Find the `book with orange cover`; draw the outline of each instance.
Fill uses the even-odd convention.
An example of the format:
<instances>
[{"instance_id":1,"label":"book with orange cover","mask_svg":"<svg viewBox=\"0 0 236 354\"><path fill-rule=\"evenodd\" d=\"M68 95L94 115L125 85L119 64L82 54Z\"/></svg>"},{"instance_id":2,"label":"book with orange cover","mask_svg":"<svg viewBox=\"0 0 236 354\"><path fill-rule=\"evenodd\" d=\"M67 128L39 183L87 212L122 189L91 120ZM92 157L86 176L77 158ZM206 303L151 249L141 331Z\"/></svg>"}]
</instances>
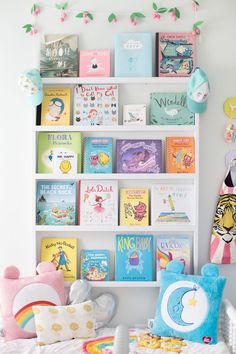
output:
<instances>
[{"instance_id":1,"label":"book with orange cover","mask_svg":"<svg viewBox=\"0 0 236 354\"><path fill-rule=\"evenodd\" d=\"M166 137L166 173L195 173L195 156L194 137Z\"/></svg>"}]
</instances>

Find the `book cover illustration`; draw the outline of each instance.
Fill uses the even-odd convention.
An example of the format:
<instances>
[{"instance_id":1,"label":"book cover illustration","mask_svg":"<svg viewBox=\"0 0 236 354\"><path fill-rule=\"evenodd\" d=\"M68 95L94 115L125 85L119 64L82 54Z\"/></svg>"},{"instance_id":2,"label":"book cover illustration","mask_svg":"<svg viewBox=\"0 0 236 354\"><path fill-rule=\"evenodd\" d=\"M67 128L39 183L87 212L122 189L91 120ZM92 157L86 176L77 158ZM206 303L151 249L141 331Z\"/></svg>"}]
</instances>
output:
<instances>
[{"instance_id":1,"label":"book cover illustration","mask_svg":"<svg viewBox=\"0 0 236 354\"><path fill-rule=\"evenodd\" d=\"M116 249L115 272L115 281L153 281L153 235L116 235Z\"/></svg>"},{"instance_id":2,"label":"book cover illustration","mask_svg":"<svg viewBox=\"0 0 236 354\"><path fill-rule=\"evenodd\" d=\"M42 77L77 77L78 67L78 35L44 35L42 41L41 45L40 58L40 73Z\"/></svg>"},{"instance_id":3,"label":"book cover illustration","mask_svg":"<svg viewBox=\"0 0 236 354\"><path fill-rule=\"evenodd\" d=\"M95 125L118 125L118 85L76 85L74 91L74 125L92 126Z\"/></svg>"},{"instance_id":4,"label":"book cover illustration","mask_svg":"<svg viewBox=\"0 0 236 354\"><path fill-rule=\"evenodd\" d=\"M162 172L162 140L131 140L117 139L116 144L116 155L117 173L158 173Z\"/></svg>"},{"instance_id":5,"label":"book cover illustration","mask_svg":"<svg viewBox=\"0 0 236 354\"><path fill-rule=\"evenodd\" d=\"M182 33L169 33L163 32L156 34L156 46L157 68L157 76L171 76L173 77L190 76L193 71L195 67L195 38L190 32Z\"/></svg>"},{"instance_id":6,"label":"book cover illustration","mask_svg":"<svg viewBox=\"0 0 236 354\"><path fill-rule=\"evenodd\" d=\"M41 125L70 125L70 88L44 88L43 90L44 94L42 103L41 114Z\"/></svg>"},{"instance_id":7,"label":"book cover illustration","mask_svg":"<svg viewBox=\"0 0 236 354\"><path fill-rule=\"evenodd\" d=\"M57 170L58 165L57 156L61 156L66 154L70 156L76 155L77 162L76 173L80 173L81 171L82 140L82 136L80 132L39 132L38 137L38 142L37 173L52 173ZM66 159L66 162L62 166L63 173L72 173L72 167L71 163L74 157L69 158L71 159Z\"/></svg>"},{"instance_id":8,"label":"book cover illustration","mask_svg":"<svg viewBox=\"0 0 236 354\"><path fill-rule=\"evenodd\" d=\"M113 161L112 159L113 141L111 137L86 137L84 144L84 173L112 173L112 165Z\"/></svg>"},{"instance_id":9,"label":"book cover illustration","mask_svg":"<svg viewBox=\"0 0 236 354\"><path fill-rule=\"evenodd\" d=\"M137 104L135 105L124 105L123 108L123 124L126 125L146 125L146 104Z\"/></svg>"},{"instance_id":10,"label":"book cover illustration","mask_svg":"<svg viewBox=\"0 0 236 354\"><path fill-rule=\"evenodd\" d=\"M175 235L177 236L172 235L170 236L166 235L162 236L163 235L158 235L157 239L156 262L156 280L160 282L160 271L167 268L166 267L168 263L173 260L179 260L183 262L185 267L184 271L185 274L190 274L190 267L191 263L190 254L191 254L190 241L189 237L185 235Z\"/></svg>"},{"instance_id":11,"label":"book cover illustration","mask_svg":"<svg viewBox=\"0 0 236 354\"><path fill-rule=\"evenodd\" d=\"M194 137L166 137L166 173L195 173L195 156Z\"/></svg>"},{"instance_id":12,"label":"book cover illustration","mask_svg":"<svg viewBox=\"0 0 236 354\"><path fill-rule=\"evenodd\" d=\"M68 282L72 282L77 280L77 238L43 238L41 241L41 262L47 261L55 264L57 270L62 269L64 274L64 280Z\"/></svg>"},{"instance_id":13,"label":"book cover illustration","mask_svg":"<svg viewBox=\"0 0 236 354\"><path fill-rule=\"evenodd\" d=\"M36 208L36 225L76 225L76 183L70 181L66 182L58 181L45 181L43 182L37 182L37 192L36 199L37 197Z\"/></svg>"},{"instance_id":14,"label":"book cover illustration","mask_svg":"<svg viewBox=\"0 0 236 354\"><path fill-rule=\"evenodd\" d=\"M65 151L61 151L60 153L55 153L53 157L53 173L58 174L76 174L77 172L77 154L73 153L69 153Z\"/></svg>"},{"instance_id":15,"label":"book cover illustration","mask_svg":"<svg viewBox=\"0 0 236 354\"><path fill-rule=\"evenodd\" d=\"M147 188L120 188L120 225L134 226L132 225L144 226L149 225L149 196L148 192L149 192Z\"/></svg>"},{"instance_id":16,"label":"book cover illustration","mask_svg":"<svg viewBox=\"0 0 236 354\"><path fill-rule=\"evenodd\" d=\"M157 185L153 185L151 193L152 199L152 226L157 225L161 223L185 223L194 224L194 190L193 185L183 184L161 184Z\"/></svg>"},{"instance_id":17,"label":"book cover illustration","mask_svg":"<svg viewBox=\"0 0 236 354\"><path fill-rule=\"evenodd\" d=\"M155 125L194 125L195 121L194 118L194 114L188 110L187 105L187 95L185 92L171 93L165 93L155 92L150 94L150 123Z\"/></svg>"},{"instance_id":18,"label":"book cover illustration","mask_svg":"<svg viewBox=\"0 0 236 354\"><path fill-rule=\"evenodd\" d=\"M81 180L80 183L80 225L111 225L116 226L118 223L118 185L117 181L103 180L93 180L85 181Z\"/></svg>"},{"instance_id":19,"label":"book cover illustration","mask_svg":"<svg viewBox=\"0 0 236 354\"><path fill-rule=\"evenodd\" d=\"M80 275L81 279L85 279L89 281L108 281L109 279L109 251L107 250L81 250L80 265Z\"/></svg>"},{"instance_id":20,"label":"book cover illustration","mask_svg":"<svg viewBox=\"0 0 236 354\"><path fill-rule=\"evenodd\" d=\"M152 76L152 33L120 33L116 35L115 42L115 76L122 77L137 77L139 76L148 77Z\"/></svg>"},{"instance_id":21,"label":"book cover illustration","mask_svg":"<svg viewBox=\"0 0 236 354\"><path fill-rule=\"evenodd\" d=\"M110 75L110 50L81 50L80 53L80 68L79 73L80 77L109 77Z\"/></svg>"}]
</instances>

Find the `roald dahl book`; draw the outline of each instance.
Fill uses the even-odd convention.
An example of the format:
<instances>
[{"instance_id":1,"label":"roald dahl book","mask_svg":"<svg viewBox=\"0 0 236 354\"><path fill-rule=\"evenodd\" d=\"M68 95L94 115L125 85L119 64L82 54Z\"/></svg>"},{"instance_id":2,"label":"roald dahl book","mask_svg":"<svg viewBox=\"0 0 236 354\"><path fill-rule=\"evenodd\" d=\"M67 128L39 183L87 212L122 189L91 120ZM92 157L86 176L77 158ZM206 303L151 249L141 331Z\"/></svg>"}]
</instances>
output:
<instances>
[{"instance_id":1,"label":"roald dahl book","mask_svg":"<svg viewBox=\"0 0 236 354\"><path fill-rule=\"evenodd\" d=\"M109 77L110 75L110 50L81 50L80 53L80 68L79 73L80 77Z\"/></svg>"},{"instance_id":2,"label":"roald dahl book","mask_svg":"<svg viewBox=\"0 0 236 354\"><path fill-rule=\"evenodd\" d=\"M82 180L80 183L80 225L111 225L116 226L118 223L118 185L117 181L109 180L90 180L86 181Z\"/></svg>"},{"instance_id":3,"label":"roald dahl book","mask_svg":"<svg viewBox=\"0 0 236 354\"><path fill-rule=\"evenodd\" d=\"M87 250L81 250L80 261L80 275L81 279L85 279L89 281L100 281L109 280L109 251L107 250L89 250L85 249Z\"/></svg>"},{"instance_id":4,"label":"roald dahl book","mask_svg":"<svg viewBox=\"0 0 236 354\"><path fill-rule=\"evenodd\" d=\"M147 188L120 188L120 225L124 225L131 226L138 225L145 226L149 225L149 196Z\"/></svg>"},{"instance_id":5,"label":"roald dahl book","mask_svg":"<svg viewBox=\"0 0 236 354\"><path fill-rule=\"evenodd\" d=\"M36 208L36 225L76 225L76 182L67 181L41 181L37 183L37 192L36 199L37 197Z\"/></svg>"},{"instance_id":6,"label":"roald dahl book","mask_svg":"<svg viewBox=\"0 0 236 354\"><path fill-rule=\"evenodd\" d=\"M41 241L41 262L45 261L54 263L56 265L56 269L62 269L64 273L64 280L70 282L74 282L77 278L77 238L43 238Z\"/></svg>"},{"instance_id":7,"label":"roald dahl book","mask_svg":"<svg viewBox=\"0 0 236 354\"><path fill-rule=\"evenodd\" d=\"M115 272L115 281L153 281L153 235L116 235L116 249Z\"/></svg>"},{"instance_id":8,"label":"roald dahl book","mask_svg":"<svg viewBox=\"0 0 236 354\"><path fill-rule=\"evenodd\" d=\"M112 156L113 142L111 137L86 137L84 141L84 173L112 173L112 167L113 161Z\"/></svg>"},{"instance_id":9,"label":"roald dahl book","mask_svg":"<svg viewBox=\"0 0 236 354\"><path fill-rule=\"evenodd\" d=\"M166 173L195 173L195 144L194 137L188 137L185 136L181 137L166 137Z\"/></svg>"}]
</instances>

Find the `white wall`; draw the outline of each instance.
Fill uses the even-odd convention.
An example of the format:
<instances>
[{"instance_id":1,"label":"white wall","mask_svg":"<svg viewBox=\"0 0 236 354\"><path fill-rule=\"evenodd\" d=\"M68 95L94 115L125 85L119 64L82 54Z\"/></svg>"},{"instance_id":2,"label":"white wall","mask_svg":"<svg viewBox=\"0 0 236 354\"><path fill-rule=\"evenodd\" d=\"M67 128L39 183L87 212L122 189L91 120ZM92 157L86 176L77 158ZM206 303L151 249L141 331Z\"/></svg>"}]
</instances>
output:
<instances>
[{"instance_id":1,"label":"white wall","mask_svg":"<svg viewBox=\"0 0 236 354\"><path fill-rule=\"evenodd\" d=\"M38 60L36 40L24 34L21 28L23 24L31 22L30 9L33 1L27 0L21 1L9 0L1 4L0 19L0 41L1 45L0 56L0 110L1 130L0 149L1 153L0 176L1 187L0 220L1 241L0 246L0 269L9 264L15 264L20 267L22 274L29 274L33 273L32 234L32 130L34 112L26 103L23 95L17 85L17 80L21 71L35 66ZM236 10L236 0L221 1L217 0L200 1L201 5L198 16L205 21L204 33L198 46L197 53L198 65L207 71L211 84L211 95L209 101L208 111L201 117L200 128L200 266L208 261L210 233L217 195L220 184L225 172L224 157L226 152L232 148L236 148L235 144L227 145L223 139L224 128L227 120L223 113L222 105L225 99L236 94L235 82L236 76L235 16ZM182 11L182 19L175 24L167 17L158 23L151 19L151 7L152 1L140 0L121 0L113 5L110 0L100 0L96 2L89 0L72 1L78 5L78 10L89 10L94 11L95 21L85 27L80 20L72 18L63 24L59 24L57 11L52 8L45 10L39 18L39 26L44 33L75 33L80 35L80 48L87 49L112 47L114 34L121 31L190 31L194 19L191 9L190 1L175 0L165 1L158 1L159 5L179 6ZM138 291L130 289L125 294L120 290L116 292L121 295L121 306L122 310L116 321L122 321L125 315L125 304L129 310L129 318L135 317L135 322L153 314L156 291L143 289ZM228 277L225 294L236 306L236 299L234 295L236 265L226 266L220 267L220 272ZM150 19L146 20L135 28L129 25L127 19L129 13L138 10L149 12ZM114 25L109 25L106 21L107 14L116 10L122 14L121 21ZM133 304L134 298L147 304L139 309L139 317ZM44 1L42 3L53 5L55 1ZM129 7L130 11L125 10Z\"/></svg>"}]
</instances>

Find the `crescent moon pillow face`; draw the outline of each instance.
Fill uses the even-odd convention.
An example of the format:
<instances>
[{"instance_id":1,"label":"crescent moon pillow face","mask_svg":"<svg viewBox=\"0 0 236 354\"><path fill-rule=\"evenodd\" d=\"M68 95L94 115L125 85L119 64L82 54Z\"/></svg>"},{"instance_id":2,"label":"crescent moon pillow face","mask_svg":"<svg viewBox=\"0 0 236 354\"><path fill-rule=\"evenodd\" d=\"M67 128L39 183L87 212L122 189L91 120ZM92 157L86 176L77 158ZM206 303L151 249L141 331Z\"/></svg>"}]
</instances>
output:
<instances>
[{"instance_id":1,"label":"crescent moon pillow face","mask_svg":"<svg viewBox=\"0 0 236 354\"><path fill-rule=\"evenodd\" d=\"M61 270L56 271L56 267L53 263L43 262L38 265L37 269L38 275L32 277L20 278L19 279L20 273L17 267L11 266L6 268L4 272L3 278L0 279L0 303L3 320L3 324L5 337L6 340L12 340L22 338L29 338L36 337L34 316L32 306L48 306L65 305L65 291L63 271Z\"/></svg>"},{"instance_id":2,"label":"crescent moon pillow face","mask_svg":"<svg viewBox=\"0 0 236 354\"><path fill-rule=\"evenodd\" d=\"M155 319L152 333L159 336L170 337L180 337L184 339L200 343L213 344L217 344L218 320L221 302L226 279L225 277L220 277L216 266L212 264L207 264L201 268L201 276L189 275L182 274L184 269L183 263L179 261L172 261L168 263L166 270L161 270L160 293L158 299Z\"/></svg>"}]
</instances>

